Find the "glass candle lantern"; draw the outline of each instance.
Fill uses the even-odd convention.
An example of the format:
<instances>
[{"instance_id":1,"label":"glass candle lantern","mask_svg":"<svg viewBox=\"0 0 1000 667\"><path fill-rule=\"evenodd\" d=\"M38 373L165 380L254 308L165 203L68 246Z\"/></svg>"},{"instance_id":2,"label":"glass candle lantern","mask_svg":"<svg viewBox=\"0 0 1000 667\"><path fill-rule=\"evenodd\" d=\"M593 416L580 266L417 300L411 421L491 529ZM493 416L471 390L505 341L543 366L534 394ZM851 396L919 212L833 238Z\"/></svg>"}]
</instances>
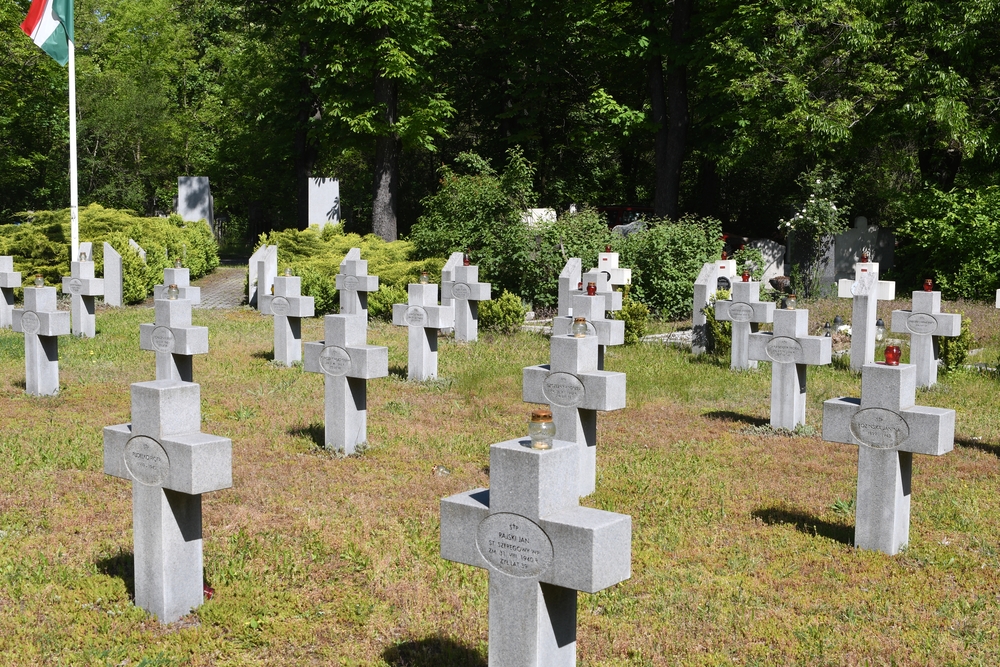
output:
<instances>
[{"instance_id":1,"label":"glass candle lantern","mask_svg":"<svg viewBox=\"0 0 1000 667\"><path fill-rule=\"evenodd\" d=\"M577 290L583 291L583 284L581 280L578 284Z\"/></svg>"},{"instance_id":2,"label":"glass candle lantern","mask_svg":"<svg viewBox=\"0 0 1000 667\"><path fill-rule=\"evenodd\" d=\"M421 284L429 284L429 274L427 271L423 271L420 273L419 282Z\"/></svg>"},{"instance_id":3,"label":"glass candle lantern","mask_svg":"<svg viewBox=\"0 0 1000 667\"><path fill-rule=\"evenodd\" d=\"M723 260L727 260L728 258L728 253L725 251L724 250L721 254L721 259Z\"/></svg>"},{"instance_id":4,"label":"glass candle lantern","mask_svg":"<svg viewBox=\"0 0 1000 667\"><path fill-rule=\"evenodd\" d=\"M182 263L180 259L175 259L174 266L175 269L179 269L182 268Z\"/></svg>"},{"instance_id":5,"label":"glass candle lantern","mask_svg":"<svg viewBox=\"0 0 1000 667\"><path fill-rule=\"evenodd\" d=\"M826 337L831 337L831 331L832 331L830 322L826 322L823 328L825 338Z\"/></svg>"},{"instance_id":6,"label":"glass candle lantern","mask_svg":"<svg viewBox=\"0 0 1000 667\"><path fill-rule=\"evenodd\" d=\"M587 282L587 288L586 292L588 296L595 296L597 293L597 289L596 282Z\"/></svg>"},{"instance_id":7,"label":"glass candle lantern","mask_svg":"<svg viewBox=\"0 0 1000 667\"><path fill-rule=\"evenodd\" d=\"M751 277L750 272L746 270L744 270L741 276L742 282L749 282Z\"/></svg>"},{"instance_id":8,"label":"glass candle lantern","mask_svg":"<svg viewBox=\"0 0 1000 667\"><path fill-rule=\"evenodd\" d=\"M605 253L610 253L612 252L611 247L611 245L606 245L605 248Z\"/></svg>"},{"instance_id":9,"label":"glass candle lantern","mask_svg":"<svg viewBox=\"0 0 1000 667\"><path fill-rule=\"evenodd\" d=\"M167 298L170 300L176 300L179 295L179 290L177 284L169 284L167 291Z\"/></svg>"},{"instance_id":10,"label":"glass candle lantern","mask_svg":"<svg viewBox=\"0 0 1000 667\"><path fill-rule=\"evenodd\" d=\"M843 319L840 315L836 315L833 321L833 325L835 328L839 328L843 323Z\"/></svg>"},{"instance_id":11,"label":"glass candle lantern","mask_svg":"<svg viewBox=\"0 0 1000 667\"><path fill-rule=\"evenodd\" d=\"M44 287L45 283L44 279L42 274L36 274L34 280L34 287Z\"/></svg>"},{"instance_id":12,"label":"glass candle lantern","mask_svg":"<svg viewBox=\"0 0 1000 667\"><path fill-rule=\"evenodd\" d=\"M901 350L899 346L891 345L886 347L885 352L885 364L891 366L898 366L901 355Z\"/></svg>"},{"instance_id":13,"label":"glass candle lantern","mask_svg":"<svg viewBox=\"0 0 1000 667\"><path fill-rule=\"evenodd\" d=\"M79 261L82 262L86 262L87 260L87 253L85 252L81 252L79 256Z\"/></svg>"},{"instance_id":14,"label":"glass candle lantern","mask_svg":"<svg viewBox=\"0 0 1000 667\"><path fill-rule=\"evenodd\" d=\"M553 420L551 410L546 408L543 408L532 411L528 427L529 435L532 444L532 448L545 450L551 449L556 430Z\"/></svg>"},{"instance_id":15,"label":"glass candle lantern","mask_svg":"<svg viewBox=\"0 0 1000 667\"><path fill-rule=\"evenodd\" d=\"M785 308L789 310L793 310L796 308L797 298L795 294L790 294L786 297L785 304Z\"/></svg>"},{"instance_id":16,"label":"glass candle lantern","mask_svg":"<svg viewBox=\"0 0 1000 667\"><path fill-rule=\"evenodd\" d=\"M875 337L876 342L881 342L885 337L886 332L885 323L882 318L878 318L876 322Z\"/></svg>"},{"instance_id":17,"label":"glass candle lantern","mask_svg":"<svg viewBox=\"0 0 1000 667\"><path fill-rule=\"evenodd\" d=\"M468 252L464 252L466 253L463 253L463 266L470 266L471 264L471 259Z\"/></svg>"},{"instance_id":18,"label":"glass candle lantern","mask_svg":"<svg viewBox=\"0 0 1000 667\"><path fill-rule=\"evenodd\" d=\"M929 278L924 280L923 285L923 291L928 292L933 292L933 280Z\"/></svg>"},{"instance_id":19,"label":"glass candle lantern","mask_svg":"<svg viewBox=\"0 0 1000 667\"><path fill-rule=\"evenodd\" d=\"M867 252L863 252L861 256L861 262L864 263L868 263L869 261L869 253Z\"/></svg>"},{"instance_id":20,"label":"glass candle lantern","mask_svg":"<svg viewBox=\"0 0 1000 667\"><path fill-rule=\"evenodd\" d=\"M285 277L291 277L292 275L292 271L290 267L286 267L284 274Z\"/></svg>"},{"instance_id":21,"label":"glass candle lantern","mask_svg":"<svg viewBox=\"0 0 1000 667\"><path fill-rule=\"evenodd\" d=\"M579 338L586 337L588 330L586 318L582 317L575 317L571 329L572 336Z\"/></svg>"}]
</instances>

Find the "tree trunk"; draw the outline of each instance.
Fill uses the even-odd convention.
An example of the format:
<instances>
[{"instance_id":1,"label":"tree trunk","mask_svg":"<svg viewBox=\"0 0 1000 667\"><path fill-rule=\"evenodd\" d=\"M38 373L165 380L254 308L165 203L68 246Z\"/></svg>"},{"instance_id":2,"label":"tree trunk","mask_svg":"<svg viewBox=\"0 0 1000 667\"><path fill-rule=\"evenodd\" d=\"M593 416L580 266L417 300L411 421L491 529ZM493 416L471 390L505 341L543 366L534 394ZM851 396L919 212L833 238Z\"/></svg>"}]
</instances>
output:
<instances>
[{"instance_id":1,"label":"tree trunk","mask_svg":"<svg viewBox=\"0 0 1000 667\"><path fill-rule=\"evenodd\" d=\"M394 129L397 119L398 89L396 81L378 73L375 80L375 100L377 105L384 105L382 120L388 127L387 134L377 136L374 171L373 198L373 213L372 232L387 241L394 241L397 237L397 225L399 178L399 159L401 151L401 142ZM385 38L387 34L379 37Z\"/></svg>"},{"instance_id":2,"label":"tree trunk","mask_svg":"<svg viewBox=\"0 0 1000 667\"><path fill-rule=\"evenodd\" d=\"M946 148L935 146L934 137L925 138L925 145L918 150L918 163L923 181L931 183L942 190L947 191L952 189L962 161L962 151L957 142L953 142Z\"/></svg>"},{"instance_id":3,"label":"tree trunk","mask_svg":"<svg viewBox=\"0 0 1000 667\"><path fill-rule=\"evenodd\" d=\"M666 88L668 101L669 129L667 140L665 163L666 175L665 179L666 193L664 197L667 218L676 219L680 216L679 202L681 174L686 145L686 137L689 125L687 71L686 65L683 60L678 61L676 54L687 54L687 33L690 23L693 0L674 0L671 34L671 52L676 55L668 65Z\"/></svg>"},{"instance_id":4,"label":"tree trunk","mask_svg":"<svg viewBox=\"0 0 1000 667\"><path fill-rule=\"evenodd\" d=\"M301 75L297 119L294 142L296 199L297 203L296 212L297 229L307 229L309 225L308 215L309 211L308 195L309 191L309 179L312 175L317 153L316 146L308 140L309 119L314 115L315 108L310 88L310 84L307 71L303 70ZM299 44L300 58L304 64L308 51L308 45L302 40Z\"/></svg>"},{"instance_id":5,"label":"tree trunk","mask_svg":"<svg viewBox=\"0 0 1000 667\"><path fill-rule=\"evenodd\" d=\"M652 122L656 126L654 158L654 215L660 217L666 216L670 208L667 201L668 185L667 181L668 173L667 151L668 141L668 133L667 110L663 75L662 56L658 47L659 43L655 9L651 0L644 3L644 11L648 26L649 47L650 53L648 64L648 82L651 101Z\"/></svg>"}]
</instances>

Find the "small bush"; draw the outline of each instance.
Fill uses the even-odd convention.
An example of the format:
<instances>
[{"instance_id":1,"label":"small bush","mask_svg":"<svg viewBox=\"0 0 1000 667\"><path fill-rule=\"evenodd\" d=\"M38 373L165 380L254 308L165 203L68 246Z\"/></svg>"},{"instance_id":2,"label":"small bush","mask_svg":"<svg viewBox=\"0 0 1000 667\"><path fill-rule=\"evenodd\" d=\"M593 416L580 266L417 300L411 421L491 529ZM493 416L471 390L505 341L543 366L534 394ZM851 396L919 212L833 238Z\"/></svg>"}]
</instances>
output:
<instances>
[{"instance_id":1,"label":"small bush","mask_svg":"<svg viewBox=\"0 0 1000 667\"><path fill-rule=\"evenodd\" d=\"M408 303L408 295L407 290L401 287L389 285L380 285L378 291L368 294L368 304L369 318L390 321L392 320L392 308L395 303Z\"/></svg>"},{"instance_id":2,"label":"small bush","mask_svg":"<svg viewBox=\"0 0 1000 667\"><path fill-rule=\"evenodd\" d=\"M509 291L504 290L503 294L496 300L478 302L479 326L485 330L508 334L517 331L524 322L524 317L527 311L519 297Z\"/></svg>"},{"instance_id":3,"label":"small bush","mask_svg":"<svg viewBox=\"0 0 1000 667\"><path fill-rule=\"evenodd\" d=\"M730 355L732 342L732 327L730 321L719 321L715 318L714 309L714 303L718 300L726 300L730 298L730 292L726 290L719 290L709 299L709 303L703 310L706 316L706 330L708 337L707 351L719 357Z\"/></svg>"},{"instance_id":4,"label":"small bush","mask_svg":"<svg viewBox=\"0 0 1000 667\"><path fill-rule=\"evenodd\" d=\"M626 288L623 298L622 309L614 313L614 318L625 322L625 345L632 345L640 342L646 332L649 310L645 304L631 298L630 291Z\"/></svg>"},{"instance_id":5,"label":"small bush","mask_svg":"<svg viewBox=\"0 0 1000 667\"><path fill-rule=\"evenodd\" d=\"M959 369L965 362L974 341L970 328L971 320L963 315L959 337L934 337L939 347L939 357L942 362L944 372L948 373Z\"/></svg>"}]
</instances>

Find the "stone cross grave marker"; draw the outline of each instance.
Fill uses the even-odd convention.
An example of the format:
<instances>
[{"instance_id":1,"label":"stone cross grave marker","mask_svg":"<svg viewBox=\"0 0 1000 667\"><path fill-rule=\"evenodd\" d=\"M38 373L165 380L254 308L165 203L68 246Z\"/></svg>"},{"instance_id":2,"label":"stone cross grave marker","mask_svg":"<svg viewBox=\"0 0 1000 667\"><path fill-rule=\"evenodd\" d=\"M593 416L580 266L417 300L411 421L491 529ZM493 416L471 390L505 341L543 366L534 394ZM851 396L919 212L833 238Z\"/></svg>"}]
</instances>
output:
<instances>
[{"instance_id":1,"label":"stone cross grave marker","mask_svg":"<svg viewBox=\"0 0 1000 667\"><path fill-rule=\"evenodd\" d=\"M532 449L528 437L494 444L490 447L490 489L481 488L442 499L440 507L441 555L444 559L486 569L489 573L489 667L573 667L576 663L577 591L595 593L631 577L631 516L579 506L576 492L580 449L577 444L556 439L549 450Z\"/></svg>"},{"instance_id":2,"label":"stone cross grave marker","mask_svg":"<svg viewBox=\"0 0 1000 667\"><path fill-rule=\"evenodd\" d=\"M168 299L168 290L170 285L176 285L178 289L178 299L189 301L193 307L201 303L200 296L200 288L191 286L190 283L190 272L188 268L175 267L171 268L164 268L164 283L159 285L155 285L153 289L153 296L154 300Z\"/></svg>"},{"instance_id":3,"label":"stone cross grave marker","mask_svg":"<svg viewBox=\"0 0 1000 667\"><path fill-rule=\"evenodd\" d=\"M165 296L154 300L155 323L140 324L140 349L155 352L156 360L156 380L179 380L193 383L193 354L207 354L209 349L209 333L207 327L192 326L191 321L192 302L187 299L170 299Z\"/></svg>"},{"instance_id":4,"label":"stone cross grave marker","mask_svg":"<svg viewBox=\"0 0 1000 667\"><path fill-rule=\"evenodd\" d=\"M731 369L740 370L757 367L757 361L749 358L749 339L752 332L756 333L758 324L772 322L775 314L775 304L770 302L761 302L759 298L761 282L745 281L738 280L732 284L730 300L717 300L714 305L715 316L718 321L732 321Z\"/></svg>"},{"instance_id":5,"label":"stone cross grave marker","mask_svg":"<svg viewBox=\"0 0 1000 667\"><path fill-rule=\"evenodd\" d=\"M832 350L831 337L808 335L808 310L798 309L792 310L780 309L773 312L774 331L749 334L749 358L756 360L772 362L771 379L770 423L772 427L793 430L800 424L806 424L806 382L808 365L823 365L831 363Z\"/></svg>"},{"instance_id":6,"label":"stone cross grave marker","mask_svg":"<svg viewBox=\"0 0 1000 667\"><path fill-rule=\"evenodd\" d=\"M104 280L95 278L95 266L92 260L92 243L80 243L80 257L71 262L71 275L62 279L63 294L71 294L72 333L77 336L89 338L93 338L96 334L95 297L104 295Z\"/></svg>"},{"instance_id":7,"label":"stone cross grave marker","mask_svg":"<svg viewBox=\"0 0 1000 667\"><path fill-rule=\"evenodd\" d=\"M22 287L21 273L14 271L13 256L0 256L0 328L11 328L12 324L15 301L13 289Z\"/></svg>"},{"instance_id":8,"label":"stone cross grave marker","mask_svg":"<svg viewBox=\"0 0 1000 667\"><path fill-rule=\"evenodd\" d=\"M454 268L463 264L464 252L454 252L450 254L448 259L442 268L441 277L442 290L441 305L446 306L453 305L454 301L451 297L445 297L443 287L446 282L454 282Z\"/></svg>"},{"instance_id":9,"label":"stone cross grave marker","mask_svg":"<svg viewBox=\"0 0 1000 667\"><path fill-rule=\"evenodd\" d=\"M892 310L891 331L910 334L910 361L916 368L916 387L929 387L937 383L937 359L933 337L938 336L954 337L961 334L961 314L940 313L941 295L940 291L913 291L912 296L912 310Z\"/></svg>"},{"instance_id":10,"label":"stone cross grave marker","mask_svg":"<svg viewBox=\"0 0 1000 667\"><path fill-rule=\"evenodd\" d=\"M174 380L157 380L131 384L131 423L104 427L104 473L132 481L135 603L164 623L171 623L203 603L203 557L202 494L232 487L232 444L230 439L201 432L200 385Z\"/></svg>"},{"instance_id":11,"label":"stone cross grave marker","mask_svg":"<svg viewBox=\"0 0 1000 667\"><path fill-rule=\"evenodd\" d=\"M571 295L574 293L579 293L582 280L582 262L580 258L569 258L561 272L558 281L558 317L572 317Z\"/></svg>"},{"instance_id":12,"label":"stone cross grave marker","mask_svg":"<svg viewBox=\"0 0 1000 667\"><path fill-rule=\"evenodd\" d=\"M116 307L122 306L123 300L123 265L122 256L109 243L103 242L103 269L104 291L104 301L106 305Z\"/></svg>"},{"instance_id":13,"label":"stone cross grave marker","mask_svg":"<svg viewBox=\"0 0 1000 667\"><path fill-rule=\"evenodd\" d=\"M52 395L58 392L59 386L58 355L58 336L70 334L70 312L56 310L57 296L55 287L24 287L24 308L13 310L12 326L14 331L25 334L25 349L26 391L32 395Z\"/></svg>"},{"instance_id":14,"label":"stone cross grave marker","mask_svg":"<svg viewBox=\"0 0 1000 667\"><path fill-rule=\"evenodd\" d=\"M871 262L859 262L855 265L855 280L841 279L838 284L838 297L853 299L851 327L851 369L859 372L865 364L874 361L877 312L877 300L893 300L895 296L895 283L891 281L879 281L879 263Z\"/></svg>"},{"instance_id":15,"label":"stone cross grave marker","mask_svg":"<svg viewBox=\"0 0 1000 667\"><path fill-rule=\"evenodd\" d=\"M252 255L248 263L248 304L252 307L259 309L258 295L265 294L270 294L274 279L277 275L278 265L277 253L278 247L274 245L265 245L257 249Z\"/></svg>"},{"instance_id":16,"label":"stone cross grave marker","mask_svg":"<svg viewBox=\"0 0 1000 667\"><path fill-rule=\"evenodd\" d=\"M324 316L324 341L305 343L304 371L324 374L325 388L325 448L349 455L354 453L357 446L366 442L367 380L388 376L388 347L367 345L367 318L365 314L342 314Z\"/></svg>"},{"instance_id":17,"label":"stone cross grave marker","mask_svg":"<svg viewBox=\"0 0 1000 667\"><path fill-rule=\"evenodd\" d=\"M597 291L596 295L587 295L586 289L570 291L569 299L571 316L553 318L552 334L558 336L570 334L573 322L576 317L583 317L587 320L588 334L597 336L598 342L597 370L604 370L606 346L624 345L624 320L608 320L605 315L607 310L620 310L622 305L622 294L612 290L605 274L592 270L582 275L584 287L590 282L596 282Z\"/></svg>"},{"instance_id":18,"label":"stone cross grave marker","mask_svg":"<svg viewBox=\"0 0 1000 667\"><path fill-rule=\"evenodd\" d=\"M822 436L825 441L857 445L859 450L856 510L855 546L894 555L908 542L913 453L940 456L952 450L954 442L955 410L915 406L916 367L910 364L890 365L870 363L862 368L861 399L838 398L825 401Z\"/></svg>"},{"instance_id":19,"label":"stone cross grave marker","mask_svg":"<svg viewBox=\"0 0 1000 667\"><path fill-rule=\"evenodd\" d=\"M455 307L437 305L438 286L432 283L408 285L408 304L393 304L393 325L409 326L408 359L408 379L416 381L437 379L438 355L438 329L454 327L455 317Z\"/></svg>"},{"instance_id":20,"label":"stone cross grave marker","mask_svg":"<svg viewBox=\"0 0 1000 667\"><path fill-rule=\"evenodd\" d=\"M351 248L340 265L340 272L336 277L336 287L339 293L341 314L364 314L367 318L368 308L368 293L379 290L379 276L368 275L367 261L361 259L359 248Z\"/></svg>"},{"instance_id":21,"label":"stone cross grave marker","mask_svg":"<svg viewBox=\"0 0 1000 667\"><path fill-rule=\"evenodd\" d=\"M491 300L491 284L478 281L478 266L470 265L466 266L461 261L451 269L451 280L447 280L443 271L441 290L443 306L453 305L455 314L454 332L456 340L470 342L478 340L478 302Z\"/></svg>"},{"instance_id":22,"label":"stone cross grave marker","mask_svg":"<svg viewBox=\"0 0 1000 667\"><path fill-rule=\"evenodd\" d=\"M733 283L736 279L736 260L721 259L714 262L705 263L702 268L694 284L692 345L692 354L699 355L706 352L708 339L707 330L707 320L703 309L708 305L710 297L720 290L731 290Z\"/></svg>"},{"instance_id":23,"label":"stone cross grave marker","mask_svg":"<svg viewBox=\"0 0 1000 667\"><path fill-rule=\"evenodd\" d=\"M629 268L623 268L619 267L619 253L610 252L605 252L599 253L597 270L607 275L610 286L622 286L631 284L631 276L632 270Z\"/></svg>"},{"instance_id":24,"label":"stone cross grave marker","mask_svg":"<svg viewBox=\"0 0 1000 667\"><path fill-rule=\"evenodd\" d=\"M598 338L592 335L582 337L553 335L550 339L550 364L523 368L522 378L522 397L525 402L548 404L552 412L558 438L575 443L581 452L578 461L581 469L576 477L579 481L578 496L587 496L596 489L597 412L624 409L626 396L626 377L625 373L602 371L597 368Z\"/></svg>"},{"instance_id":25,"label":"stone cross grave marker","mask_svg":"<svg viewBox=\"0 0 1000 667\"><path fill-rule=\"evenodd\" d=\"M314 316L314 297L301 296L301 277L285 275L274 278L274 294L264 294L259 297L261 301L261 312L274 315L274 361L287 367L302 360L302 347L301 318Z\"/></svg>"}]
</instances>

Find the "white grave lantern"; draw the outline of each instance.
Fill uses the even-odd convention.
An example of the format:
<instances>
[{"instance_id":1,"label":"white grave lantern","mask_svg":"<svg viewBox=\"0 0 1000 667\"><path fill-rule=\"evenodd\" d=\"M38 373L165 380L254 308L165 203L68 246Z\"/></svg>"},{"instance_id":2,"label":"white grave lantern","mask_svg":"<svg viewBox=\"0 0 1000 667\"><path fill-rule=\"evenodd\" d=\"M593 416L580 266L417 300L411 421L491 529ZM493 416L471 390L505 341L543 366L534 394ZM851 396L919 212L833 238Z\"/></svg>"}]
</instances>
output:
<instances>
[{"instance_id":1,"label":"white grave lantern","mask_svg":"<svg viewBox=\"0 0 1000 667\"><path fill-rule=\"evenodd\" d=\"M478 302L491 299L491 284L478 281L478 266L471 265L467 256L463 253L455 253L462 256L459 264L451 269L451 279L447 281L443 271L441 291L443 306L453 305L455 310L455 340L470 342L478 340Z\"/></svg>"},{"instance_id":2,"label":"white grave lantern","mask_svg":"<svg viewBox=\"0 0 1000 667\"><path fill-rule=\"evenodd\" d=\"M92 260L92 244L88 242L79 244L80 254L78 261L71 261L71 275L62 279L63 294L71 294L72 333L77 336L89 338L93 338L96 334L95 297L104 295L104 280L95 278L95 266Z\"/></svg>"},{"instance_id":3,"label":"white grave lantern","mask_svg":"<svg viewBox=\"0 0 1000 667\"><path fill-rule=\"evenodd\" d=\"M274 361L280 365L289 366L302 360L302 347L301 318L314 316L314 297L301 296L301 277L291 276L290 271L286 271L286 275L275 277L274 282L274 294L264 294L260 296L262 313L268 313L274 316Z\"/></svg>"},{"instance_id":4,"label":"white grave lantern","mask_svg":"<svg viewBox=\"0 0 1000 667\"><path fill-rule=\"evenodd\" d=\"M873 362L876 344L877 300L893 300L895 296L895 283L891 281L879 281L879 264L868 260L868 254L864 253L861 262L855 264L855 280L843 279L838 282L838 297L853 299L851 330L851 369L859 372L864 364Z\"/></svg>"},{"instance_id":5,"label":"white grave lantern","mask_svg":"<svg viewBox=\"0 0 1000 667\"><path fill-rule=\"evenodd\" d=\"M409 327L408 360L408 379L414 381L436 380L438 363L437 354L439 329L454 327L455 319L455 310L453 306L441 306L437 304L438 287L435 283L408 284L408 304L393 304L393 325Z\"/></svg>"},{"instance_id":6,"label":"white grave lantern","mask_svg":"<svg viewBox=\"0 0 1000 667\"><path fill-rule=\"evenodd\" d=\"M15 302L13 289L22 287L21 273L14 271L13 256L0 256L0 328L11 328Z\"/></svg>"},{"instance_id":7,"label":"white grave lantern","mask_svg":"<svg viewBox=\"0 0 1000 667\"><path fill-rule=\"evenodd\" d=\"M15 332L23 333L25 338L26 393L33 395L52 395L58 392L59 386L58 357L58 336L70 334L70 312L56 310L57 296L55 287L24 287L24 307L12 311L12 327ZM42 282L41 277L37 275L35 283Z\"/></svg>"},{"instance_id":8,"label":"white grave lantern","mask_svg":"<svg viewBox=\"0 0 1000 667\"><path fill-rule=\"evenodd\" d=\"M937 357L933 340L933 336L942 336L955 337L961 334L961 314L940 313L941 292L932 291L932 283L927 279L924 291L913 291L912 296L912 310L897 310L892 312L891 331L910 334L910 361L916 368L916 387L932 387L937 381Z\"/></svg>"},{"instance_id":9,"label":"white grave lantern","mask_svg":"<svg viewBox=\"0 0 1000 667\"><path fill-rule=\"evenodd\" d=\"M367 319L368 309L367 303L368 293L377 291L379 287L379 276L368 275L367 261L361 259L359 248L351 248L340 265L340 272L336 277L336 287L339 293L341 314L363 314Z\"/></svg>"},{"instance_id":10,"label":"white grave lantern","mask_svg":"<svg viewBox=\"0 0 1000 667\"><path fill-rule=\"evenodd\" d=\"M761 302L759 298L760 282L749 280L738 280L732 284L730 300L717 300L714 305L715 316L718 321L732 321L731 369L742 370L757 367L757 362L749 357L749 338L752 332L756 332L758 323L768 323L773 321L775 312L775 304L770 302Z\"/></svg>"},{"instance_id":11,"label":"white grave lantern","mask_svg":"<svg viewBox=\"0 0 1000 667\"><path fill-rule=\"evenodd\" d=\"M209 333L207 327L193 326L191 317L192 305L190 299L171 298L166 294L161 298L154 299L155 322L140 325L140 349L155 352L156 360L156 380L178 380L193 383L193 354L207 354L209 349Z\"/></svg>"},{"instance_id":12,"label":"white grave lantern","mask_svg":"<svg viewBox=\"0 0 1000 667\"><path fill-rule=\"evenodd\" d=\"M708 304L711 297L719 290L731 290L733 283L736 279L736 264L735 260L726 259L724 253L722 259L704 264L694 284L692 353L697 355L705 353L707 348L707 320L703 310Z\"/></svg>"}]
</instances>

